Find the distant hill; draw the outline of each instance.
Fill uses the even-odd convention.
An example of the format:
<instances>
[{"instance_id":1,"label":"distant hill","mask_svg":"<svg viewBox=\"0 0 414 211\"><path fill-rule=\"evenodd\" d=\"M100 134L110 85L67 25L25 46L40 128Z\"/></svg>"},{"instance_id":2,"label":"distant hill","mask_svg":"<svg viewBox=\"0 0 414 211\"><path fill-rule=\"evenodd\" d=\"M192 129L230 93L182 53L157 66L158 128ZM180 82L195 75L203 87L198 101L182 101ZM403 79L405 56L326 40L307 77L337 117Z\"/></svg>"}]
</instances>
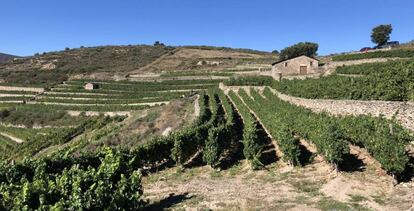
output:
<instances>
[{"instance_id":1,"label":"distant hill","mask_svg":"<svg viewBox=\"0 0 414 211\"><path fill-rule=\"evenodd\" d=\"M16 60L10 60L6 62L0 63L0 78L4 80L8 83L29 83L33 84L58 83L74 76L92 75L98 78L124 73L125 74L129 71L138 69L152 62L161 56L168 53L175 48L163 46L132 45L130 46L111 46L89 47L83 47L75 49L68 49L61 51L42 53Z\"/></svg>"},{"instance_id":2,"label":"distant hill","mask_svg":"<svg viewBox=\"0 0 414 211\"><path fill-rule=\"evenodd\" d=\"M200 46L184 46L176 47L160 45L155 46L149 45L129 45L127 46L114 46L84 47L40 54L16 60L10 60L6 62L0 63L0 78L9 83L20 83L43 84L56 83L73 78L80 79L86 78L99 79L125 79L125 77L132 74L139 75L146 73L157 73L180 70L218 69L231 68L239 65L255 63L271 63L276 59L274 54L271 53L247 49L235 49L222 47ZM216 65L200 65L200 63L205 64L218 64Z\"/></svg>"},{"instance_id":3,"label":"distant hill","mask_svg":"<svg viewBox=\"0 0 414 211\"><path fill-rule=\"evenodd\" d=\"M7 54L1 53L0 54L0 62L3 62L9 60L13 58L16 58L17 56Z\"/></svg>"}]
</instances>

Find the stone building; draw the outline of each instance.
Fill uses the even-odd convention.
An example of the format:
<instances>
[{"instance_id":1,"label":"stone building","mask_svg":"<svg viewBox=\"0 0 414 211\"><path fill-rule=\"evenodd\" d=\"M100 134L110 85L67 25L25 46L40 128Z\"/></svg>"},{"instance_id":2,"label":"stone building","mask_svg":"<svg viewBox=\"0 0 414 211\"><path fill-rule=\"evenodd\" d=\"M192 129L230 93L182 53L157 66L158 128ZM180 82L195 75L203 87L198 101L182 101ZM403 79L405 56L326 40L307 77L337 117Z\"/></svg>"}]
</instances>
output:
<instances>
[{"instance_id":1,"label":"stone building","mask_svg":"<svg viewBox=\"0 0 414 211\"><path fill-rule=\"evenodd\" d=\"M92 90L99 89L99 84L91 82L86 84L85 83L84 89L87 90Z\"/></svg>"},{"instance_id":2,"label":"stone building","mask_svg":"<svg viewBox=\"0 0 414 211\"><path fill-rule=\"evenodd\" d=\"M306 56L301 56L287 60L280 61L272 64L272 75L279 75L280 77L286 75L303 75L319 73L319 60Z\"/></svg>"}]
</instances>

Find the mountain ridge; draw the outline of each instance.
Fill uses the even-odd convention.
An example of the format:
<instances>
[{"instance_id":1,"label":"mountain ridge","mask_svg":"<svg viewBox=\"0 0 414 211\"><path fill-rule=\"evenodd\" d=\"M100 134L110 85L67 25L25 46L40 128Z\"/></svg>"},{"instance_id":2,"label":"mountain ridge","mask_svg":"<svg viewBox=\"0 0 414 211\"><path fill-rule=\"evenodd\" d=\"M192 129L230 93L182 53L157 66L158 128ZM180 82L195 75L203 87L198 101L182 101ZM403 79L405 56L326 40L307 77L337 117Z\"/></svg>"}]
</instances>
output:
<instances>
[{"instance_id":1,"label":"mountain ridge","mask_svg":"<svg viewBox=\"0 0 414 211\"><path fill-rule=\"evenodd\" d=\"M0 62L8 61L8 60L19 57L14 55L4 53L0 53Z\"/></svg>"}]
</instances>

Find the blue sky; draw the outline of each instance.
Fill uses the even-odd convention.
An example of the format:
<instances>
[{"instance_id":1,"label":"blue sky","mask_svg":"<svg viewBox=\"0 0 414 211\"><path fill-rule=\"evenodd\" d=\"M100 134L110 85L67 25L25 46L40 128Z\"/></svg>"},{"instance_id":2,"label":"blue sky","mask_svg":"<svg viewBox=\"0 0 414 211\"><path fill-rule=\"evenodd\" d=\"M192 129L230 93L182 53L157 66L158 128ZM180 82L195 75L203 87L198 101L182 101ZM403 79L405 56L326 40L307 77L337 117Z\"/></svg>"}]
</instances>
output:
<instances>
[{"instance_id":1,"label":"blue sky","mask_svg":"<svg viewBox=\"0 0 414 211\"><path fill-rule=\"evenodd\" d=\"M373 45L370 41L370 33L373 26L385 23L393 24L394 30L391 39L406 42L414 39L414 1L410 0L272 0L256 0L252 1L232 0L151 0L144 1L136 0L3 0L0 4L0 52L24 56L47 51L61 50L66 47L75 48L81 46L144 44L152 44L156 39L170 45L208 45L258 49L269 51L282 48L301 41L312 41L320 44L319 55L354 50Z\"/></svg>"}]
</instances>

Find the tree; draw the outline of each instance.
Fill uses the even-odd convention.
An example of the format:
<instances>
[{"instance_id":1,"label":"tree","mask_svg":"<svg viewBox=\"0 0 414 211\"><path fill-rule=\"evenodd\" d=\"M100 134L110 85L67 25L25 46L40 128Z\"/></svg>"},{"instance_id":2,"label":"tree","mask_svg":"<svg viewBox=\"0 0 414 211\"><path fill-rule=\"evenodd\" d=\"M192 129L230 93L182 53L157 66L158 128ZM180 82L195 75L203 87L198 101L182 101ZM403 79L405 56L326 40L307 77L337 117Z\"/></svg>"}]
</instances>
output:
<instances>
[{"instance_id":1,"label":"tree","mask_svg":"<svg viewBox=\"0 0 414 211\"><path fill-rule=\"evenodd\" d=\"M316 53L317 51L319 46L317 43L307 42L302 42L298 43L289 47L284 48L286 49L281 50L280 55L279 53L280 60L285 60L293 58L304 55L310 57L314 57L318 54Z\"/></svg>"},{"instance_id":2,"label":"tree","mask_svg":"<svg viewBox=\"0 0 414 211\"><path fill-rule=\"evenodd\" d=\"M161 41L155 41L154 46L165 46L165 44L160 42Z\"/></svg>"},{"instance_id":3,"label":"tree","mask_svg":"<svg viewBox=\"0 0 414 211\"><path fill-rule=\"evenodd\" d=\"M372 42L377 44L379 46L386 44L390 39L390 34L391 34L393 29L391 24L387 24L389 25L380 25L375 27L372 31L371 38Z\"/></svg>"},{"instance_id":4,"label":"tree","mask_svg":"<svg viewBox=\"0 0 414 211\"><path fill-rule=\"evenodd\" d=\"M274 50L270 53L275 54L279 54L279 51L278 50Z\"/></svg>"}]
</instances>

